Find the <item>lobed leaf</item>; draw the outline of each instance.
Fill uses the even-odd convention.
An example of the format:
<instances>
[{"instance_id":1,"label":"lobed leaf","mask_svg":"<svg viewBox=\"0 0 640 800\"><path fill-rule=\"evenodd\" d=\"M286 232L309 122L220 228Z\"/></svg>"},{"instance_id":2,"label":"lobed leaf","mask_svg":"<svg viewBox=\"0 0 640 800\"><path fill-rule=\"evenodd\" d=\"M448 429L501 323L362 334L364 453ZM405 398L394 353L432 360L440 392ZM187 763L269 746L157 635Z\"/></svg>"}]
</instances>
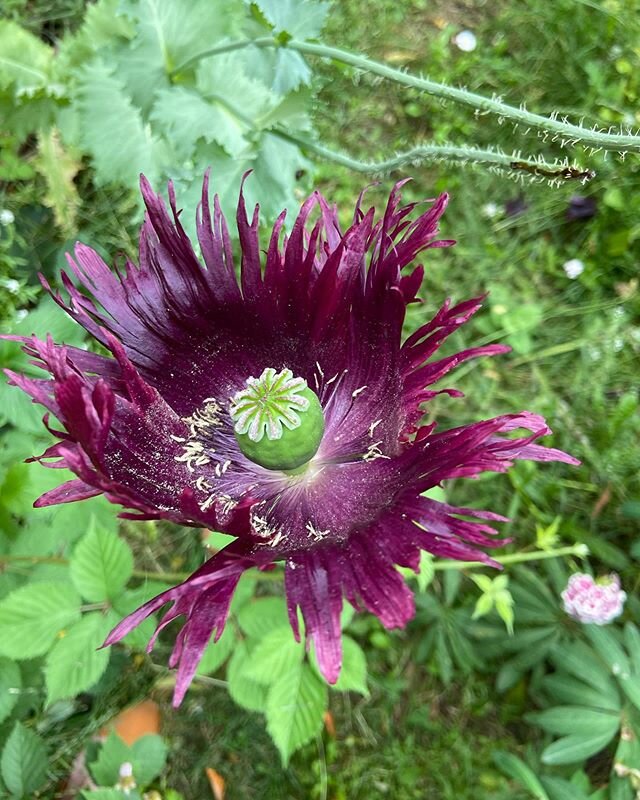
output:
<instances>
[{"instance_id":1,"label":"lobed leaf","mask_svg":"<svg viewBox=\"0 0 640 800\"><path fill-rule=\"evenodd\" d=\"M93 522L89 531L77 545L70 560L70 570L73 583L76 588L85 599L92 602L113 601L121 595L133 571L133 556L127 543L116 534L97 525Z\"/></svg>"},{"instance_id":2,"label":"lobed leaf","mask_svg":"<svg viewBox=\"0 0 640 800\"><path fill-rule=\"evenodd\" d=\"M322 729L323 716L328 700L327 686L315 673L308 664L301 662L287 673L283 673L270 687L266 706L267 728L281 755L282 762L286 766L292 753L306 743Z\"/></svg>"}]
</instances>

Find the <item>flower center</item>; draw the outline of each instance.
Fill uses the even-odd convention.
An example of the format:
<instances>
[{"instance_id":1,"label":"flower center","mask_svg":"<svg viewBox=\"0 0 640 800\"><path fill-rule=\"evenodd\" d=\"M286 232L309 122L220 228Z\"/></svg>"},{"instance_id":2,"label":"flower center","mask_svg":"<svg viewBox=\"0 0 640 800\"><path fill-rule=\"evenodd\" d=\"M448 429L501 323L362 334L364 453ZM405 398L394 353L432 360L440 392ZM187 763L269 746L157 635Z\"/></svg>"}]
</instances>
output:
<instances>
[{"instance_id":1,"label":"flower center","mask_svg":"<svg viewBox=\"0 0 640 800\"><path fill-rule=\"evenodd\" d=\"M306 464L317 453L324 431L324 415L318 398L303 378L295 377L287 367L279 372L272 368L265 368L259 378L249 377L245 388L237 392L231 399L230 415L234 423L234 434L241 450L246 457L264 467L274 470L294 470Z\"/></svg>"}]
</instances>

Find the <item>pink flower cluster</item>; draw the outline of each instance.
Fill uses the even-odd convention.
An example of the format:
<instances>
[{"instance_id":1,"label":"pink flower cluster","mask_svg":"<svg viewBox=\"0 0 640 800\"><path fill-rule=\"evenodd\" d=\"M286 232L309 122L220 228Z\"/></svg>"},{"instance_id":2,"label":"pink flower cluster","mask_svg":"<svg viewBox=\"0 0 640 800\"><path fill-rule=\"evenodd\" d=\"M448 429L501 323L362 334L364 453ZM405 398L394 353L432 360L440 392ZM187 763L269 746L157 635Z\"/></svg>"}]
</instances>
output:
<instances>
[{"instance_id":1,"label":"pink flower cluster","mask_svg":"<svg viewBox=\"0 0 640 800\"><path fill-rule=\"evenodd\" d=\"M620 581L618 575L614 573L596 582L592 576L582 573L575 573L570 577L566 588L561 594L566 613L581 622L602 625L609 623L621 614L627 594L620 588Z\"/></svg>"}]
</instances>

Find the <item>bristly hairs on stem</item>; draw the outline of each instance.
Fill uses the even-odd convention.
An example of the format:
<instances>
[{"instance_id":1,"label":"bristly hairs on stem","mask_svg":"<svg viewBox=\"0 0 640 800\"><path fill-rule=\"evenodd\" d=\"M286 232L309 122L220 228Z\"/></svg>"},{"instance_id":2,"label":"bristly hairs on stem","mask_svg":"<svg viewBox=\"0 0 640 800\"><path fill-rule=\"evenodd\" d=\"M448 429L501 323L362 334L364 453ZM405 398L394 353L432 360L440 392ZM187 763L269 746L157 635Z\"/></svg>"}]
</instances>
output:
<instances>
[{"instance_id":1,"label":"bristly hairs on stem","mask_svg":"<svg viewBox=\"0 0 640 800\"><path fill-rule=\"evenodd\" d=\"M593 155L600 150L617 152L621 157L628 152L640 153L640 136L629 128L615 132L613 126L605 130L595 125L590 128L570 123L566 116L559 118L558 112L553 112L549 117L529 112L523 102L516 108L505 103L500 96L486 97L463 88L454 87L411 74L404 70L392 67L359 54L322 44L270 36L229 42L203 51L189 58L170 73L171 78L206 58L251 46L262 48L283 47L305 54L340 62L383 79L387 79L408 87L414 88L437 97L474 108L476 115L496 114L501 125L507 120L514 125L514 130L519 130L521 125L523 136L534 130L544 142L558 142L563 147L572 147L579 144Z\"/></svg>"}]
</instances>

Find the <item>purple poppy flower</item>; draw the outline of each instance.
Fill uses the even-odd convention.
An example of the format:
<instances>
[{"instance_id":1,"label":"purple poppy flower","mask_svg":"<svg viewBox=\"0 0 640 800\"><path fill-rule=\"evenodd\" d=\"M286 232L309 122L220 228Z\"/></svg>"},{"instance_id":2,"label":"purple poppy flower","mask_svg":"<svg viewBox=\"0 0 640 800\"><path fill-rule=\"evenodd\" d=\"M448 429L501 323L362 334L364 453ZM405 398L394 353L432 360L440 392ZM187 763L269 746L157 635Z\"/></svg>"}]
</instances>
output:
<instances>
[{"instance_id":1,"label":"purple poppy flower","mask_svg":"<svg viewBox=\"0 0 640 800\"><path fill-rule=\"evenodd\" d=\"M49 379L37 380L10 372L10 379L56 416L64 430L53 432L61 439L40 457L48 467L67 467L78 477L39 498L38 507L100 495L133 510L122 516L173 521L225 531L238 537L182 583L146 603L115 627L105 644L116 643L151 613L171 602L157 630L184 616L169 663L178 668L174 703L180 704L210 637L221 636L235 587L244 570L285 561L285 586L291 624L298 639L298 608L326 680L336 682L341 666L340 615L343 599L378 616L386 627L403 626L414 614L413 598L395 565L417 569L421 549L449 558L474 559L498 566L482 549L502 543L489 523L505 519L494 512L451 506L422 495L445 480L507 470L516 459L577 463L572 457L534 442L550 431L542 418L529 412L510 414L445 431L420 423L425 403L441 392L459 398L459 390L430 388L453 368L471 358L509 351L499 344L473 348L432 360L441 343L476 312L483 298L442 306L435 316L402 343L406 305L414 301L423 278L423 266L402 273L422 250L454 244L434 238L448 198L443 194L426 210L400 203L400 183L393 189L382 219L356 205L354 224L343 234L336 210L316 191L304 202L289 235L280 242L286 212L277 219L262 266L257 207L249 221L241 192L237 217L241 256L238 281L228 229L216 197L211 215L206 177L196 222L203 266L179 220L173 188L169 186L171 213L142 177L142 191L147 211L140 238L140 262L112 272L94 250L78 243L70 266L84 293L63 273L68 300L55 293L54 300L113 354L109 357L34 339L22 339L26 352L51 374Z\"/></svg>"}]
</instances>

